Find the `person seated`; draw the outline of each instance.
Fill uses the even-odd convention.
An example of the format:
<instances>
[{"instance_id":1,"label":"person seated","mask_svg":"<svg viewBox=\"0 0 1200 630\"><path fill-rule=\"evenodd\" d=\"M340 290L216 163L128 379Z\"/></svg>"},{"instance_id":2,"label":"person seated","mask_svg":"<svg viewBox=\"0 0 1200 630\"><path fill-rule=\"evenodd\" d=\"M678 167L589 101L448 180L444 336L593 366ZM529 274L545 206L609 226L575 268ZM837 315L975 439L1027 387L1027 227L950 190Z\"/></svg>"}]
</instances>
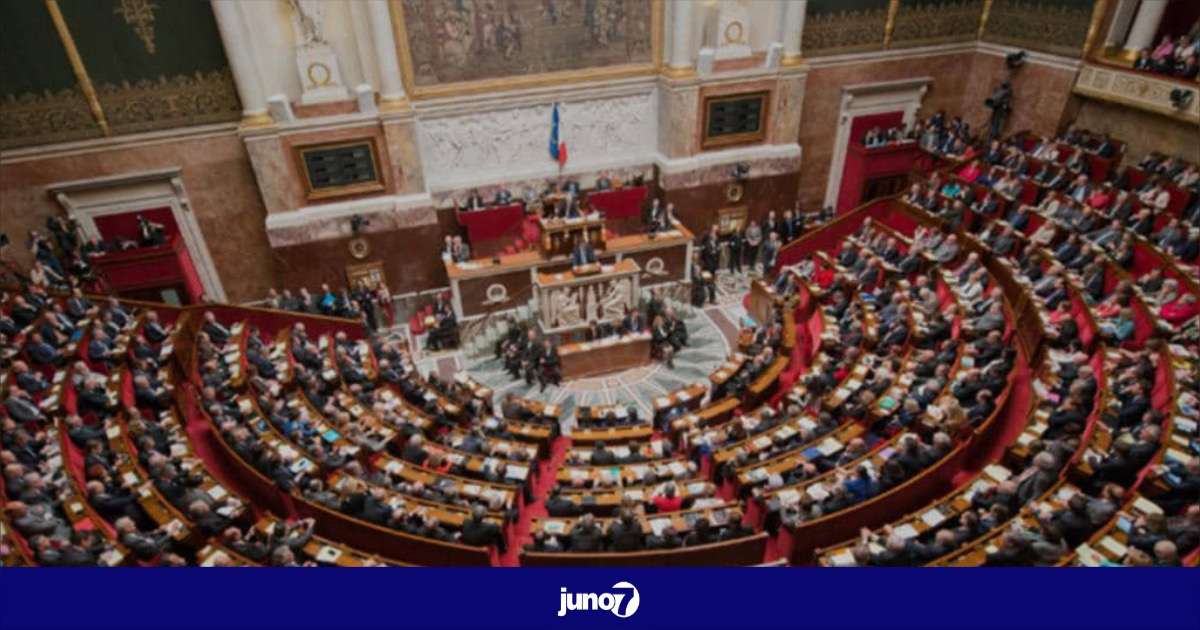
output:
<instances>
[{"instance_id":1,"label":"person seated","mask_svg":"<svg viewBox=\"0 0 1200 630\"><path fill-rule=\"evenodd\" d=\"M537 361L538 372L537 376L540 383L540 388L544 393L547 382L556 385L561 384L562 378L561 362L557 347L553 345L549 336L542 339L541 349Z\"/></svg>"},{"instance_id":2,"label":"person seated","mask_svg":"<svg viewBox=\"0 0 1200 630\"><path fill-rule=\"evenodd\" d=\"M482 196L477 189L471 189L464 203L459 208L464 211L481 210L485 208L486 206Z\"/></svg>"}]
</instances>

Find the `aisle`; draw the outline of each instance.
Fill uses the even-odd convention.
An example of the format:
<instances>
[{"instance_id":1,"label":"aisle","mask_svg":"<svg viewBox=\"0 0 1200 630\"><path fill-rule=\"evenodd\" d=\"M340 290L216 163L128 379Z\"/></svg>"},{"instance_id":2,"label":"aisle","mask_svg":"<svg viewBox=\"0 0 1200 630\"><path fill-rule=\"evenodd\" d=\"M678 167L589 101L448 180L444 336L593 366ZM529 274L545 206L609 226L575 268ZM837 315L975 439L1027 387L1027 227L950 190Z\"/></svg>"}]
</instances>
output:
<instances>
[{"instance_id":1,"label":"aisle","mask_svg":"<svg viewBox=\"0 0 1200 630\"><path fill-rule=\"evenodd\" d=\"M539 464L537 481L533 489L536 501L525 506L519 518L509 529L509 546L506 554L499 557L496 566L505 566L514 567L519 566L519 553L523 545L531 540L530 533L530 525L533 518L543 518L548 516L544 506L544 499L555 483L558 470L564 464L571 439L559 436L552 445L549 459Z\"/></svg>"}]
</instances>

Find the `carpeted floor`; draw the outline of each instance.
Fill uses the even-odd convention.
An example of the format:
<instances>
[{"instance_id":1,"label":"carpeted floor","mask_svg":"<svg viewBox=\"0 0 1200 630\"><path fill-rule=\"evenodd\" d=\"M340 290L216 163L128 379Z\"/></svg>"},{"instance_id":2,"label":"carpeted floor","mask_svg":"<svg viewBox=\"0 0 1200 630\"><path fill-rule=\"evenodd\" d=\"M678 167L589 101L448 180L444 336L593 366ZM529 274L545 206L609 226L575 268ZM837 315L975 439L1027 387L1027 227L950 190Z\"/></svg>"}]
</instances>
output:
<instances>
[{"instance_id":1,"label":"carpeted floor","mask_svg":"<svg viewBox=\"0 0 1200 630\"><path fill-rule=\"evenodd\" d=\"M543 391L537 383L531 386L512 378L504 371L502 362L492 357L470 359L461 351L424 353L418 359L417 367L423 374L435 371L443 378L465 369L476 380L492 388L498 399L510 392L522 397L553 403L564 407L564 417L569 417L577 406L613 404L631 404L637 406L640 414L651 415L653 399L691 384L707 382L708 376L724 361L735 346L740 324L747 314L742 301L748 289L749 278L721 272L718 278L717 301L694 311L691 317L685 320L689 333L689 345L676 356L674 370L658 363L601 376L564 382L561 386L549 386ZM416 339L412 347L423 347L423 339Z\"/></svg>"}]
</instances>

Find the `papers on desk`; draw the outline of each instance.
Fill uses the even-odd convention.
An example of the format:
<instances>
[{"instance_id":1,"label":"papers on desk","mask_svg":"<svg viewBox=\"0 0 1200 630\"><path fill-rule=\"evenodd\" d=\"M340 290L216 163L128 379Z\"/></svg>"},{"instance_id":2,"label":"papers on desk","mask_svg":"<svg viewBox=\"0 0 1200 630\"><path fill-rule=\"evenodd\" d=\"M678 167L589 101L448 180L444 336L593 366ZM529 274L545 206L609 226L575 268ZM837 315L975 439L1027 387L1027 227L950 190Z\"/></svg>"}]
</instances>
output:
<instances>
[{"instance_id":1,"label":"papers on desk","mask_svg":"<svg viewBox=\"0 0 1200 630\"><path fill-rule=\"evenodd\" d=\"M671 525L671 519L667 518L658 518L649 520L648 523L654 535L661 536L665 528Z\"/></svg>"},{"instance_id":2,"label":"papers on desk","mask_svg":"<svg viewBox=\"0 0 1200 630\"><path fill-rule=\"evenodd\" d=\"M320 549L315 558L317 562L327 564L336 564L343 554L341 550L324 544Z\"/></svg>"},{"instance_id":3,"label":"papers on desk","mask_svg":"<svg viewBox=\"0 0 1200 630\"><path fill-rule=\"evenodd\" d=\"M938 509L934 508L922 514L920 518L925 524L932 528L945 521L945 516Z\"/></svg>"},{"instance_id":4,"label":"papers on desk","mask_svg":"<svg viewBox=\"0 0 1200 630\"><path fill-rule=\"evenodd\" d=\"M819 483L810 484L806 489L806 493L816 501L822 501L829 496L829 493L823 485Z\"/></svg>"},{"instance_id":5,"label":"papers on desk","mask_svg":"<svg viewBox=\"0 0 1200 630\"><path fill-rule=\"evenodd\" d=\"M522 481L526 479L529 472L529 468L525 466L511 465L507 467L506 478Z\"/></svg>"},{"instance_id":6,"label":"papers on desk","mask_svg":"<svg viewBox=\"0 0 1200 630\"><path fill-rule=\"evenodd\" d=\"M798 491L794 489L787 489L779 492L777 496L781 504L786 506L797 505L800 501L800 495Z\"/></svg>"},{"instance_id":7,"label":"papers on desk","mask_svg":"<svg viewBox=\"0 0 1200 630\"><path fill-rule=\"evenodd\" d=\"M627 490L623 494L624 498L636 501L642 501L644 497L644 492L641 490Z\"/></svg>"},{"instance_id":8,"label":"papers on desk","mask_svg":"<svg viewBox=\"0 0 1200 630\"><path fill-rule=\"evenodd\" d=\"M826 438L817 448L820 453L825 456L829 456L841 450L843 446L839 441L833 438Z\"/></svg>"},{"instance_id":9,"label":"papers on desk","mask_svg":"<svg viewBox=\"0 0 1200 630\"><path fill-rule=\"evenodd\" d=\"M659 397L654 400L654 406L657 408L665 408L671 406L671 401L669 397Z\"/></svg>"},{"instance_id":10,"label":"papers on desk","mask_svg":"<svg viewBox=\"0 0 1200 630\"><path fill-rule=\"evenodd\" d=\"M1097 551L1086 543L1078 546L1075 550L1079 562L1082 566L1089 567L1097 567L1105 562L1105 558Z\"/></svg>"},{"instance_id":11,"label":"papers on desk","mask_svg":"<svg viewBox=\"0 0 1200 630\"><path fill-rule=\"evenodd\" d=\"M1056 499L1065 505L1077 492L1075 488L1071 487L1062 487L1056 492Z\"/></svg>"},{"instance_id":12,"label":"papers on desk","mask_svg":"<svg viewBox=\"0 0 1200 630\"><path fill-rule=\"evenodd\" d=\"M992 479L998 482L1002 482L1011 477L1011 472L1006 468L1000 465L994 464L987 466L984 470L985 474Z\"/></svg>"},{"instance_id":13,"label":"papers on desk","mask_svg":"<svg viewBox=\"0 0 1200 630\"><path fill-rule=\"evenodd\" d=\"M555 535L564 533L566 529L565 523L562 521L547 521L542 523L542 529L546 534Z\"/></svg>"},{"instance_id":14,"label":"papers on desk","mask_svg":"<svg viewBox=\"0 0 1200 630\"><path fill-rule=\"evenodd\" d=\"M760 436L753 441L752 444L756 449L768 449L771 445L771 441L768 437L764 436Z\"/></svg>"},{"instance_id":15,"label":"papers on desk","mask_svg":"<svg viewBox=\"0 0 1200 630\"><path fill-rule=\"evenodd\" d=\"M1129 549L1125 545L1111 536L1107 536L1099 542L1099 546L1113 554L1114 557L1119 558L1124 557Z\"/></svg>"},{"instance_id":16,"label":"papers on desk","mask_svg":"<svg viewBox=\"0 0 1200 630\"><path fill-rule=\"evenodd\" d=\"M206 558L200 565L202 567L215 567L219 560L223 564L227 563L230 559L228 555L223 551L217 550Z\"/></svg>"},{"instance_id":17,"label":"papers on desk","mask_svg":"<svg viewBox=\"0 0 1200 630\"><path fill-rule=\"evenodd\" d=\"M467 495L474 496L478 496L481 490L481 486L474 484L466 484L462 489L462 493Z\"/></svg>"},{"instance_id":18,"label":"papers on desk","mask_svg":"<svg viewBox=\"0 0 1200 630\"><path fill-rule=\"evenodd\" d=\"M226 497L228 493L223 486L218 485L214 485L208 489L207 492L215 501L220 501Z\"/></svg>"},{"instance_id":19,"label":"papers on desk","mask_svg":"<svg viewBox=\"0 0 1200 630\"><path fill-rule=\"evenodd\" d=\"M1153 502L1143 497L1138 497L1133 503L1132 507L1139 512L1146 515L1153 514L1163 514L1163 511L1161 507Z\"/></svg>"},{"instance_id":20,"label":"papers on desk","mask_svg":"<svg viewBox=\"0 0 1200 630\"><path fill-rule=\"evenodd\" d=\"M919 536L919 533L911 523L906 523L893 529L894 534L906 540Z\"/></svg>"},{"instance_id":21,"label":"papers on desk","mask_svg":"<svg viewBox=\"0 0 1200 630\"><path fill-rule=\"evenodd\" d=\"M833 566L838 567L852 567L857 566L853 553L848 549L842 549L830 555L830 561Z\"/></svg>"},{"instance_id":22,"label":"papers on desk","mask_svg":"<svg viewBox=\"0 0 1200 630\"><path fill-rule=\"evenodd\" d=\"M170 445L170 456L174 458L178 458L186 456L189 452L188 448L186 445L178 443L174 443Z\"/></svg>"},{"instance_id":23,"label":"papers on desk","mask_svg":"<svg viewBox=\"0 0 1200 630\"><path fill-rule=\"evenodd\" d=\"M403 465L400 461L393 459L389 459L384 466L384 470L392 474L398 475L403 469Z\"/></svg>"},{"instance_id":24,"label":"papers on desk","mask_svg":"<svg viewBox=\"0 0 1200 630\"><path fill-rule=\"evenodd\" d=\"M686 486L687 492L691 495L697 495L706 493L707 489L707 484L704 482L695 482L697 483L692 483Z\"/></svg>"},{"instance_id":25,"label":"papers on desk","mask_svg":"<svg viewBox=\"0 0 1200 630\"><path fill-rule=\"evenodd\" d=\"M132 486L137 484L140 480L138 476L132 471L128 471L122 475L122 479L127 486Z\"/></svg>"}]
</instances>

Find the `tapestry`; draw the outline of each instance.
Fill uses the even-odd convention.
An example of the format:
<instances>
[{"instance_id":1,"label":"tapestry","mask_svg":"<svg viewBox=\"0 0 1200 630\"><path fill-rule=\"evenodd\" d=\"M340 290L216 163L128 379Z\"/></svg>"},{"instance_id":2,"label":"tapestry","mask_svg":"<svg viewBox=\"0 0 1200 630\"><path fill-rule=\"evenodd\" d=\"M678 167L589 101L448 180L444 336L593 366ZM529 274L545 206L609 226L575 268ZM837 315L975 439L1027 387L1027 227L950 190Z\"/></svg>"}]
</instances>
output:
<instances>
[{"instance_id":1,"label":"tapestry","mask_svg":"<svg viewBox=\"0 0 1200 630\"><path fill-rule=\"evenodd\" d=\"M403 0L406 31L415 84L420 86L652 62L652 4L650 0Z\"/></svg>"}]
</instances>

